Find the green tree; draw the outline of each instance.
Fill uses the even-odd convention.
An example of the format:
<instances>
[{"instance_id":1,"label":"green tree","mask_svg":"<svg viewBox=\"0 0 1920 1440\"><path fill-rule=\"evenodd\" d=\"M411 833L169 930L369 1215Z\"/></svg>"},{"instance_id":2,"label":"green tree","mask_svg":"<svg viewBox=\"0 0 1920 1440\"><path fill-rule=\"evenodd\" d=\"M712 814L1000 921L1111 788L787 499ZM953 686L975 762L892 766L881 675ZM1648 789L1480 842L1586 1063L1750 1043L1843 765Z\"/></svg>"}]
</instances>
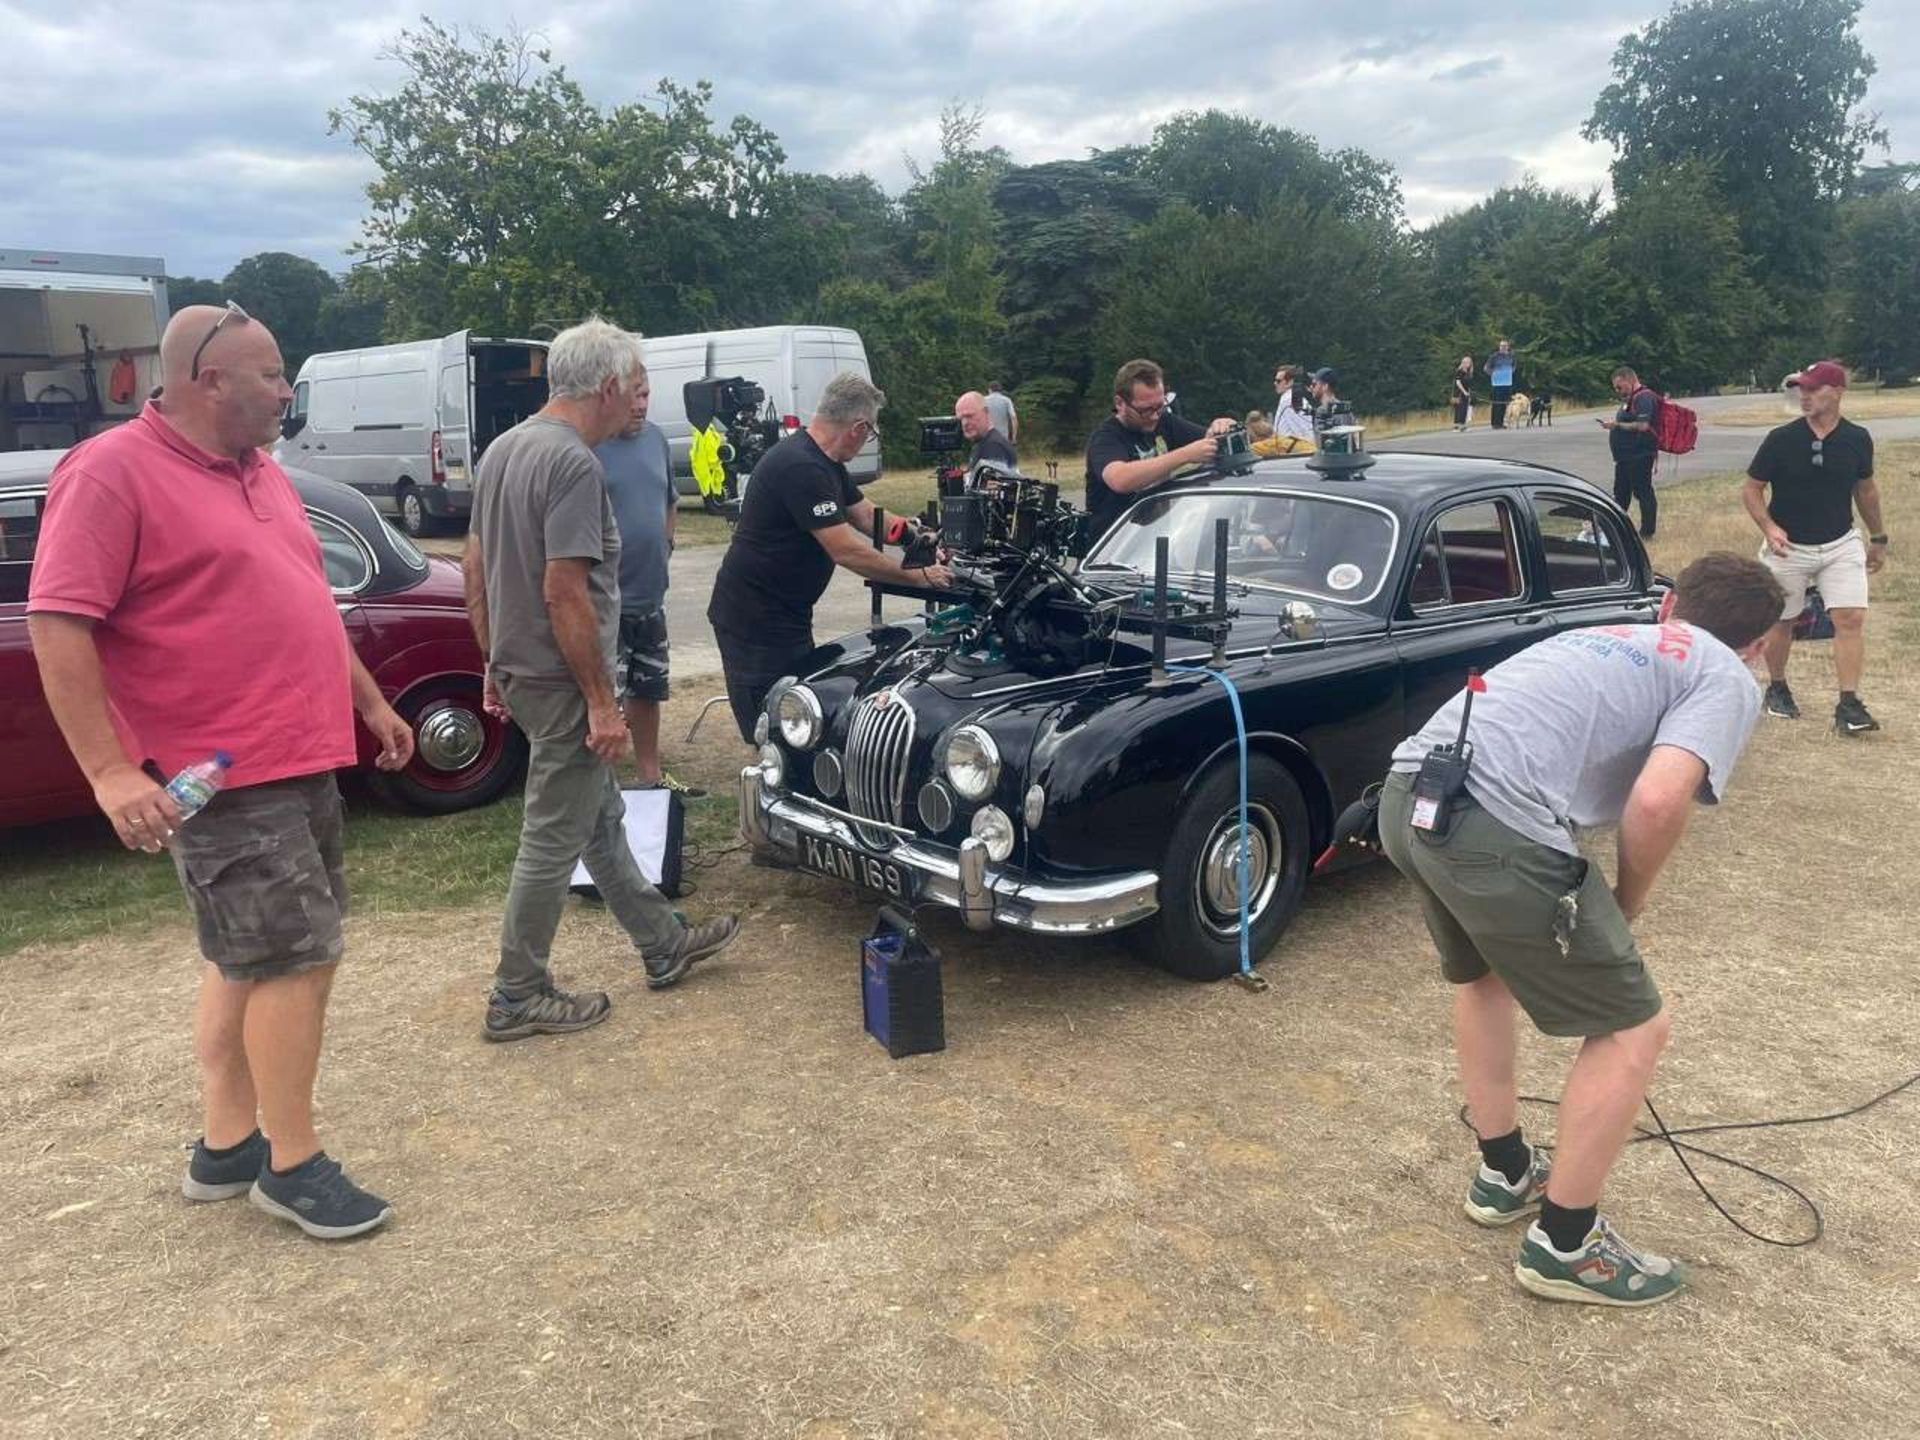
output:
<instances>
[{"instance_id":1,"label":"green tree","mask_svg":"<svg viewBox=\"0 0 1920 1440\"><path fill-rule=\"evenodd\" d=\"M382 344L386 339L387 301L384 276L378 269L363 266L350 271L335 293L322 302L318 318L318 349L324 351L359 348Z\"/></svg>"},{"instance_id":2,"label":"green tree","mask_svg":"<svg viewBox=\"0 0 1920 1440\"><path fill-rule=\"evenodd\" d=\"M1856 366L1880 374L1892 383L1907 383L1920 369L1920 192L1894 185L1848 204L1843 211L1843 248L1835 292L1840 349Z\"/></svg>"},{"instance_id":3,"label":"green tree","mask_svg":"<svg viewBox=\"0 0 1920 1440\"><path fill-rule=\"evenodd\" d=\"M313 261L284 252L264 252L239 261L223 280L224 294L273 331L289 372L295 372L306 356L323 347L320 341L320 318L323 306L339 290L335 277Z\"/></svg>"},{"instance_id":4,"label":"green tree","mask_svg":"<svg viewBox=\"0 0 1920 1440\"><path fill-rule=\"evenodd\" d=\"M1404 217L1398 176L1390 165L1354 148L1326 153L1313 138L1242 115L1210 110L1180 113L1157 127L1152 141L1140 158L1140 174L1168 197L1184 201L1207 216L1231 212L1252 216L1281 198L1295 201L1311 214L1324 209L1344 218L1398 225Z\"/></svg>"},{"instance_id":5,"label":"green tree","mask_svg":"<svg viewBox=\"0 0 1920 1440\"><path fill-rule=\"evenodd\" d=\"M1833 223L1833 206L1852 181L1867 147L1887 143L1874 118L1857 113L1875 66L1855 34L1861 0L1686 0L1664 18L1621 40L1613 58L1614 81L1602 90L1582 131L1586 138L1611 142L1617 153L1612 172L1616 194L1624 200L1650 176L1689 159L1713 165L1759 279L1780 303L1794 346L1816 322L1823 279L1821 254Z\"/></svg>"},{"instance_id":6,"label":"green tree","mask_svg":"<svg viewBox=\"0 0 1920 1440\"><path fill-rule=\"evenodd\" d=\"M222 305L227 297L223 284L217 281L188 276L167 278L168 300L171 314L189 306L202 304Z\"/></svg>"}]
</instances>

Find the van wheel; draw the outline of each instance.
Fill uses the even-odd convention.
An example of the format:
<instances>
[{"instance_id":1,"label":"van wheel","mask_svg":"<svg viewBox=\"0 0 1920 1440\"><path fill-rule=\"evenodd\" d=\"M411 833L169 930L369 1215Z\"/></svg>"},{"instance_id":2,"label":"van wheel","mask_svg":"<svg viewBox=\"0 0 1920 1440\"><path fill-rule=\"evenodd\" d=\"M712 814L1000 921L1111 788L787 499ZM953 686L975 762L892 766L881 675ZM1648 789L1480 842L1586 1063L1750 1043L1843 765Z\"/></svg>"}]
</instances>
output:
<instances>
[{"instance_id":1,"label":"van wheel","mask_svg":"<svg viewBox=\"0 0 1920 1440\"><path fill-rule=\"evenodd\" d=\"M436 534L439 528L437 519L428 509L418 488L411 484L402 484L396 497L402 527L409 536L416 538L425 538Z\"/></svg>"}]
</instances>

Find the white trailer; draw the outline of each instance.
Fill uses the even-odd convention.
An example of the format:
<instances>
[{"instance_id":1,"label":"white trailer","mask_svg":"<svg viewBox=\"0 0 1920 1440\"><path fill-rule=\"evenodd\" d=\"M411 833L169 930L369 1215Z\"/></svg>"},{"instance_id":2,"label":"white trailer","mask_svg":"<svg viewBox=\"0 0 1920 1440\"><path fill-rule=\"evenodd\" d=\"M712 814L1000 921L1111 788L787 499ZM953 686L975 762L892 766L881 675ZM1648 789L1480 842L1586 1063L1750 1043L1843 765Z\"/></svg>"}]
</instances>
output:
<instances>
[{"instance_id":1,"label":"white trailer","mask_svg":"<svg viewBox=\"0 0 1920 1440\"><path fill-rule=\"evenodd\" d=\"M159 258L0 248L0 452L66 447L136 415L149 391L158 383L158 345L169 314L163 261Z\"/></svg>"}]
</instances>

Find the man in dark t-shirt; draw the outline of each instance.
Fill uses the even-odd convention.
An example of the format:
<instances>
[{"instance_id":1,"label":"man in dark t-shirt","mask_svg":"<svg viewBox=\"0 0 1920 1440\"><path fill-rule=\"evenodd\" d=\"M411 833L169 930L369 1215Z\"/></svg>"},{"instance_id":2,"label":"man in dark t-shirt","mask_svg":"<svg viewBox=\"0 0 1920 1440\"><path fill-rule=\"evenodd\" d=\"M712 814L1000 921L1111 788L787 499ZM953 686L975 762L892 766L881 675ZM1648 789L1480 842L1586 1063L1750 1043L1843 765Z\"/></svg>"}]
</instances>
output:
<instances>
[{"instance_id":1,"label":"man in dark t-shirt","mask_svg":"<svg viewBox=\"0 0 1920 1440\"><path fill-rule=\"evenodd\" d=\"M938 564L908 568L869 542L874 509L852 482L845 465L878 430L877 413L886 396L861 375L847 371L828 384L809 426L770 449L749 478L733 537L716 576L707 616L715 631L732 708L741 737L749 743L768 690L783 676L803 673L804 661L813 648L812 611L839 565L872 579L945 588L952 572Z\"/></svg>"},{"instance_id":2,"label":"man in dark t-shirt","mask_svg":"<svg viewBox=\"0 0 1920 1440\"><path fill-rule=\"evenodd\" d=\"M1884 567L1888 546L1874 472L1873 444L1869 432L1839 415L1848 375L1840 363L1828 360L1810 366L1788 382L1798 390L1803 417L1768 432L1751 462L1742 495L1746 510L1765 538L1760 557L1786 590L1785 610L1764 648L1770 678L1765 703L1769 716L1796 719L1800 713L1785 678L1794 625L1810 585L1818 588L1834 626L1834 661L1839 693L1834 725L1844 735L1861 735L1880 728L1856 693L1864 662L1864 625L1868 600L1868 576ZM1855 508L1869 533L1864 544L1852 521Z\"/></svg>"},{"instance_id":3,"label":"man in dark t-shirt","mask_svg":"<svg viewBox=\"0 0 1920 1440\"><path fill-rule=\"evenodd\" d=\"M961 423L962 433L973 445L967 462L969 470L983 461L1015 470L1019 464L1014 446L995 425L984 395L970 390L956 401L954 413Z\"/></svg>"},{"instance_id":4,"label":"man in dark t-shirt","mask_svg":"<svg viewBox=\"0 0 1920 1440\"><path fill-rule=\"evenodd\" d=\"M1215 455L1212 437L1235 427L1232 418L1218 417L1206 428L1168 412L1164 375L1158 364L1140 358L1118 368L1114 388L1115 413L1094 430L1087 444L1086 504L1095 538L1105 533L1129 505L1134 495L1159 485L1185 466L1204 463Z\"/></svg>"},{"instance_id":5,"label":"man in dark t-shirt","mask_svg":"<svg viewBox=\"0 0 1920 1440\"><path fill-rule=\"evenodd\" d=\"M1635 497L1640 503L1640 535L1650 540L1656 534L1657 500L1652 477L1658 451L1655 429L1659 396L1641 383L1633 367L1621 366L1613 372L1612 387L1622 403L1614 418L1598 422L1609 431L1610 452L1614 463L1614 500L1624 510L1628 510Z\"/></svg>"}]
</instances>

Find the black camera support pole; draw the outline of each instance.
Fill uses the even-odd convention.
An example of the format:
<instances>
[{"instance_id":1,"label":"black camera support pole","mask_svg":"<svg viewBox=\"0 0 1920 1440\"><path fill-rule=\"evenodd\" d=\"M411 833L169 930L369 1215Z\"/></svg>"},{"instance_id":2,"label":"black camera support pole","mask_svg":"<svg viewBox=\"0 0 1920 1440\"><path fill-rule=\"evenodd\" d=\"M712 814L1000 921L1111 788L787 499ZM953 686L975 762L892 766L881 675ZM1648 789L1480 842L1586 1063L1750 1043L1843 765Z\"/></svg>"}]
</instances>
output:
<instances>
[{"instance_id":1,"label":"black camera support pole","mask_svg":"<svg viewBox=\"0 0 1920 1440\"><path fill-rule=\"evenodd\" d=\"M1152 668L1148 689L1164 689L1170 683L1166 667L1166 651L1168 602L1169 537L1162 535L1156 538L1153 603L1152 650Z\"/></svg>"},{"instance_id":2,"label":"black camera support pole","mask_svg":"<svg viewBox=\"0 0 1920 1440\"><path fill-rule=\"evenodd\" d=\"M1213 650L1209 665L1216 670L1223 670L1226 664L1225 649L1229 626L1224 618L1227 613L1227 557L1229 538L1229 519L1220 516L1215 522L1213 611L1216 621Z\"/></svg>"},{"instance_id":3,"label":"black camera support pole","mask_svg":"<svg viewBox=\"0 0 1920 1440\"><path fill-rule=\"evenodd\" d=\"M873 547L877 551L884 551L885 513L883 508L876 505L873 509L872 532ZM881 591L877 588L871 588L871 626L877 630L883 624Z\"/></svg>"}]
</instances>

